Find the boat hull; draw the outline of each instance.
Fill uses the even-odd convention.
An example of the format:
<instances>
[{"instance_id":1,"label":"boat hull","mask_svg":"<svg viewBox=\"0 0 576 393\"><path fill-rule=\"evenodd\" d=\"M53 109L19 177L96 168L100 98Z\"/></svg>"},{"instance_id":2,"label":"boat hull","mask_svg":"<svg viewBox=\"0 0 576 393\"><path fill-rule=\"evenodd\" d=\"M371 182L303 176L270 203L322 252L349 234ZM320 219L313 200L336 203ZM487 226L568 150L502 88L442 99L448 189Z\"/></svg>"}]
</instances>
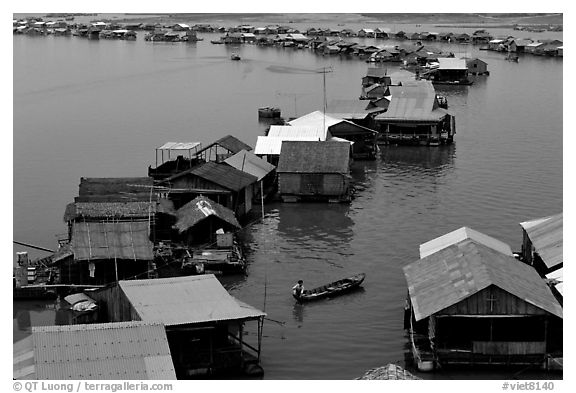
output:
<instances>
[{"instance_id":1,"label":"boat hull","mask_svg":"<svg viewBox=\"0 0 576 393\"><path fill-rule=\"evenodd\" d=\"M326 285L309 290L305 290L304 293L299 296L293 293L293 297L300 303L308 302L328 298L339 296L350 292L360 287L365 278L365 274L361 273Z\"/></svg>"}]
</instances>

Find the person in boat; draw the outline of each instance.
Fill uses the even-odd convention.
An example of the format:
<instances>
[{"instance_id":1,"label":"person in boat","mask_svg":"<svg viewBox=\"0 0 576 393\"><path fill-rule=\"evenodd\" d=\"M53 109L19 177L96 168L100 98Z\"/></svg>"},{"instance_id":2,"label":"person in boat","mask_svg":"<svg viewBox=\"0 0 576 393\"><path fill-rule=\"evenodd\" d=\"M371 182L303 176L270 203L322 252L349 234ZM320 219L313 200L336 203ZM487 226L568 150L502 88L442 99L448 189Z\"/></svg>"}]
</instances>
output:
<instances>
[{"instance_id":1,"label":"person in boat","mask_svg":"<svg viewBox=\"0 0 576 393\"><path fill-rule=\"evenodd\" d=\"M292 291L294 295L294 296L299 297L303 294L304 290L303 280L298 280L297 284L293 286Z\"/></svg>"}]
</instances>

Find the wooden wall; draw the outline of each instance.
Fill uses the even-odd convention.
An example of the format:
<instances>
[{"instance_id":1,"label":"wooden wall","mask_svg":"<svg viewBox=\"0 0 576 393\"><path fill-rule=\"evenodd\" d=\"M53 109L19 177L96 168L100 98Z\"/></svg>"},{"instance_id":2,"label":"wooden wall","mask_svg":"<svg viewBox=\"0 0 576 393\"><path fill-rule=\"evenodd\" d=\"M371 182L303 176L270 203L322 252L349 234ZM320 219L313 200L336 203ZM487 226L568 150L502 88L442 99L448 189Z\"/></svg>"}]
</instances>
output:
<instances>
[{"instance_id":1,"label":"wooden wall","mask_svg":"<svg viewBox=\"0 0 576 393\"><path fill-rule=\"evenodd\" d=\"M340 196L348 193L349 183L348 179L339 174L309 174L287 173L278 173L280 194L300 195L301 196Z\"/></svg>"},{"instance_id":2,"label":"wooden wall","mask_svg":"<svg viewBox=\"0 0 576 393\"><path fill-rule=\"evenodd\" d=\"M141 319L126 297L121 289L117 284L112 286L89 294L90 298L91 297L96 301L100 308L100 313L104 313L108 322L114 322L137 321L141 320Z\"/></svg>"},{"instance_id":3,"label":"wooden wall","mask_svg":"<svg viewBox=\"0 0 576 393\"><path fill-rule=\"evenodd\" d=\"M437 315L545 315L549 313L493 285L437 313Z\"/></svg>"}]
</instances>

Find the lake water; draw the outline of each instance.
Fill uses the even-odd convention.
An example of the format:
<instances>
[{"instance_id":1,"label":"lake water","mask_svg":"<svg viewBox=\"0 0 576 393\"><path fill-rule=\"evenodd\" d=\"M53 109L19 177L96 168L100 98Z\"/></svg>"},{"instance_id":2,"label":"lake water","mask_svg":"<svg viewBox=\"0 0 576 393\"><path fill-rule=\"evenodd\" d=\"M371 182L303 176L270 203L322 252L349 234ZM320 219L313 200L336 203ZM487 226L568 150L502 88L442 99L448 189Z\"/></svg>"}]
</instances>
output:
<instances>
[{"instance_id":1,"label":"lake water","mask_svg":"<svg viewBox=\"0 0 576 393\"><path fill-rule=\"evenodd\" d=\"M447 147L385 147L376 161L354 163L353 177L360 190L350 205L318 204L267 204L265 219L243 230L249 266L247 276L221 278L229 293L250 304L264 309L270 318L284 323L265 322L262 360L266 379L351 379L362 375L366 370L395 361L412 370L403 324L403 307L407 289L401 267L418 259L418 245L464 225L505 241L518 250L521 245L521 221L562 212L562 119L563 59L523 55L518 63L506 62L503 54L481 51L470 45L434 44L462 56L478 57L488 63L490 76L476 77L473 86L436 89L448 98L450 112L456 116L455 144ZM258 135L263 135L267 125L258 121L256 108L269 105L280 106L285 117L299 116L323 108L322 75L314 72L321 67L333 67L326 79L327 100L358 98L362 79L368 66L362 60L317 55L310 51L246 45L235 47L210 44L219 34L200 34L205 40L197 43L146 43L140 31L136 41L90 40L73 37L43 37L13 36L14 240L55 248L56 234L65 232L63 217L65 206L77 195L80 177L146 176L148 165L154 165L154 149L169 141L200 141L205 145L230 133L253 147ZM305 305L295 305L289 289L301 277L309 288L357 272L368 273L363 290L336 299ZM14 342L30 333L30 326L64 323L57 302L14 302ZM445 372L420 376L439 379L480 378L511 378L511 373ZM404 31L425 31L427 26L418 27L406 26ZM230 61L231 51L240 53L242 61ZM548 375L522 373L520 377L552 377ZM510 30L508 34L523 37L527 34ZM474 30L453 28L454 32Z\"/></svg>"}]
</instances>

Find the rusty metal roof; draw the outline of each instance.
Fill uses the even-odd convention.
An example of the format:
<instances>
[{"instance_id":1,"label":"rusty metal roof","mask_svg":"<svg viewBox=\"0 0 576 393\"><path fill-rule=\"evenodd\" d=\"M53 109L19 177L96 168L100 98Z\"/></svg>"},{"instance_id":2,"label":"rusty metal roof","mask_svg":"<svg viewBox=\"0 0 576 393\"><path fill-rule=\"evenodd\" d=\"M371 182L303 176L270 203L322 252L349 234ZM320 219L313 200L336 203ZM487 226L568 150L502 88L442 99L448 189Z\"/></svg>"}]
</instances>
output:
<instances>
[{"instance_id":1,"label":"rusty metal roof","mask_svg":"<svg viewBox=\"0 0 576 393\"><path fill-rule=\"evenodd\" d=\"M243 150L224 160L225 163L237 169L257 177L258 181L259 181L275 169L275 166L258 157L254 153L244 150Z\"/></svg>"},{"instance_id":2,"label":"rusty metal roof","mask_svg":"<svg viewBox=\"0 0 576 393\"><path fill-rule=\"evenodd\" d=\"M167 179L169 181L188 175L194 175L219 185L229 190L237 192L254 183L258 180L255 176L248 174L228 165L211 162L206 162L188 170L181 172Z\"/></svg>"},{"instance_id":3,"label":"rusty metal roof","mask_svg":"<svg viewBox=\"0 0 576 393\"><path fill-rule=\"evenodd\" d=\"M180 208L176 213L178 220L174 226L178 229L180 233L185 231L211 216L214 216L239 229L242 227L237 220L233 211L203 196L199 196Z\"/></svg>"},{"instance_id":4,"label":"rusty metal roof","mask_svg":"<svg viewBox=\"0 0 576 393\"><path fill-rule=\"evenodd\" d=\"M349 174L350 156L350 147L349 143L335 142L297 141L284 141L282 144L282 151L278 165L277 172L302 173L328 173Z\"/></svg>"},{"instance_id":5,"label":"rusty metal roof","mask_svg":"<svg viewBox=\"0 0 576 393\"><path fill-rule=\"evenodd\" d=\"M562 318L562 308L549 289L534 268L502 253L468 239L437 252L404 267L404 273L407 281L409 294L414 310L415 320L421 320L463 300L489 286L494 285L526 302L557 316Z\"/></svg>"},{"instance_id":6,"label":"rusty metal roof","mask_svg":"<svg viewBox=\"0 0 576 393\"><path fill-rule=\"evenodd\" d=\"M129 301L141 319L146 322L160 322L168 326L227 320L255 319L267 314L232 297L212 274L145 280L134 280L120 281L119 285Z\"/></svg>"},{"instance_id":7,"label":"rusty metal roof","mask_svg":"<svg viewBox=\"0 0 576 393\"><path fill-rule=\"evenodd\" d=\"M129 222L75 222L72 227L71 248L74 254L74 258L79 261L88 260L110 259L151 260L154 258L153 253L153 245L149 238L149 225L148 221L133 221Z\"/></svg>"},{"instance_id":8,"label":"rusty metal roof","mask_svg":"<svg viewBox=\"0 0 576 393\"><path fill-rule=\"evenodd\" d=\"M513 251L509 245L499 240L467 227L463 227L420 245L420 258L424 258L432 254L445 248L458 243L464 240L469 239L489 247L506 255L513 256Z\"/></svg>"},{"instance_id":9,"label":"rusty metal roof","mask_svg":"<svg viewBox=\"0 0 576 393\"><path fill-rule=\"evenodd\" d=\"M32 327L32 335L20 343L14 343L14 379L63 380L175 380L176 376L169 348L164 325L157 323L133 322L37 327Z\"/></svg>"},{"instance_id":10,"label":"rusty metal roof","mask_svg":"<svg viewBox=\"0 0 576 393\"><path fill-rule=\"evenodd\" d=\"M563 262L563 213L552 216L520 223L520 224L530 239L537 253L549 269Z\"/></svg>"}]
</instances>

